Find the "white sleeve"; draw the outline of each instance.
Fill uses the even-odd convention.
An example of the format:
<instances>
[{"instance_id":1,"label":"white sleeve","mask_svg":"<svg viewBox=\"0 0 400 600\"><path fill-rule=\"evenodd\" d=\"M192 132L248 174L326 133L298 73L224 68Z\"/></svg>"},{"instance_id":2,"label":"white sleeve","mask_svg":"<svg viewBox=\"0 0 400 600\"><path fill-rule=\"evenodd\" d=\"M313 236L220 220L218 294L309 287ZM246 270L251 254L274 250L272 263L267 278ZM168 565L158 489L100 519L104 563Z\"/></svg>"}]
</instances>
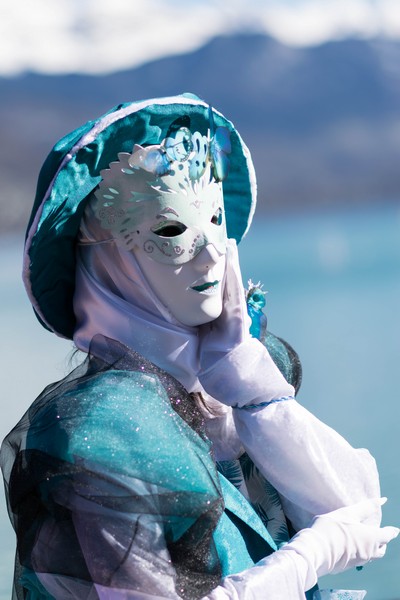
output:
<instances>
[{"instance_id":1,"label":"white sleeve","mask_svg":"<svg viewBox=\"0 0 400 600\"><path fill-rule=\"evenodd\" d=\"M308 526L311 518L316 515L326 513L341 507L356 503L367 498L375 498L380 496L378 475L375 461L366 449L355 449L339 434L318 419L293 399L276 400L260 408L238 408L233 411L238 434L248 454L264 476L280 493L285 512L297 530ZM380 523L380 510L377 510L373 524Z\"/></svg>"}]
</instances>

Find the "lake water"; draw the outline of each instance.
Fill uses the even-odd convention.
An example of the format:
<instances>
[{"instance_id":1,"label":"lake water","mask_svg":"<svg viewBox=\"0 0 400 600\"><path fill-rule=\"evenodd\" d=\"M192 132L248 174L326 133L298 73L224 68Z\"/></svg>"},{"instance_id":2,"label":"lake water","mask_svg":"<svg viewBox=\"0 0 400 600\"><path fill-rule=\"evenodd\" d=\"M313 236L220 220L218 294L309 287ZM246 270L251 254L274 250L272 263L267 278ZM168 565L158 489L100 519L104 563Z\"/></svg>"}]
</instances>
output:
<instances>
[{"instance_id":1,"label":"lake water","mask_svg":"<svg viewBox=\"0 0 400 600\"><path fill-rule=\"evenodd\" d=\"M368 447L377 460L381 475L382 493L390 498L384 509L384 523L400 525L400 438L399 433L400 411L399 377L400 339L400 205L383 205L357 211L335 212L264 219L257 217L247 238L242 242L240 251L244 280L262 281L267 291L267 312L270 330L289 341L300 355L303 365L303 385L298 398L306 407L346 437L356 447ZM72 349L71 343L49 334L36 322L20 282L21 239L7 238L0 241L0 325L2 333L1 357L3 390L0 429L0 436L4 436L46 384L60 378L69 370L68 359ZM400 540L396 540L389 548L385 558L364 568L362 572L352 571L322 580L323 587L368 589L367 600L400 600ZM0 513L0 600L10 599L14 545L14 537L2 502Z\"/></svg>"}]
</instances>

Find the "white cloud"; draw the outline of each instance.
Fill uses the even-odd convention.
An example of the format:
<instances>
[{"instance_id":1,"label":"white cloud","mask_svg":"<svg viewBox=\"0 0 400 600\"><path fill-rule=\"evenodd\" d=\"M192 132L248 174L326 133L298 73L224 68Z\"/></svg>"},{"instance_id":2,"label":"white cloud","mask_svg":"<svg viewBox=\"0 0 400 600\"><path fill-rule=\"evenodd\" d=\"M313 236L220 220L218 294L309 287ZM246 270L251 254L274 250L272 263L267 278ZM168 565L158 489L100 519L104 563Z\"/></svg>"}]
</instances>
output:
<instances>
[{"instance_id":1,"label":"white cloud","mask_svg":"<svg viewBox=\"0 0 400 600\"><path fill-rule=\"evenodd\" d=\"M16 2L0 0L0 74L9 75L26 70L32 70L50 73L83 72L99 73L132 67L167 54L186 52L199 46L215 35L244 28L265 31L290 44L311 44L348 35L373 36L381 33L400 38L400 0L285 0L199 0L190 2L186 0L37 0L20 0Z\"/></svg>"},{"instance_id":2,"label":"white cloud","mask_svg":"<svg viewBox=\"0 0 400 600\"><path fill-rule=\"evenodd\" d=\"M348 36L358 36L368 38L383 35L395 37L400 37L400 2L396 0L378 0L371 2L364 0L308 0L296 6L282 5L264 13L263 18L264 27L279 39L289 44L317 44L329 39L336 39Z\"/></svg>"},{"instance_id":3,"label":"white cloud","mask_svg":"<svg viewBox=\"0 0 400 600\"><path fill-rule=\"evenodd\" d=\"M2 0L3 6L0 10L0 74L9 74L28 69L50 73L69 72L88 72L97 73L128 68L167 54L185 52L200 45L223 30L222 14L206 3L199 3L183 10L178 5L160 0L83 0L79 2L68 0L20 0L17 4Z\"/></svg>"},{"instance_id":4,"label":"white cloud","mask_svg":"<svg viewBox=\"0 0 400 600\"><path fill-rule=\"evenodd\" d=\"M123 69L171 53L184 52L197 47L222 30L223 24L220 19L216 18L213 9L200 3L196 8L182 10L172 2L166 3L159 0L135 0L129 9L126 0L113 0L114 13L110 14L110 0L92 0L87 2L85 17L90 34L87 43L87 55L82 69L98 71L115 69L115 62Z\"/></svg>"}]
</instances>

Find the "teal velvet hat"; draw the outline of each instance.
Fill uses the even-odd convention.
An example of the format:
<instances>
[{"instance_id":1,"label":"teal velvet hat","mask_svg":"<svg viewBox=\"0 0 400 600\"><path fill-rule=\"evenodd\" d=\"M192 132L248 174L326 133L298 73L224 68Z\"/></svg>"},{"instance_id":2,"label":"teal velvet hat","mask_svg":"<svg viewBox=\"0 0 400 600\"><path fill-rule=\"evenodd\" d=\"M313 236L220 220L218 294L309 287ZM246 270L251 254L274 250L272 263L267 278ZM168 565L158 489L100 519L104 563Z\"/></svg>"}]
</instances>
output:
<instances>
[{"instance_id":1,"label":"teal velvet hat","mask_svg":"<svg viewBox=\"0 0 400 600\"><path fill-rule=\"evenodd\" d=\"M190 130L206 134L210 126L210 106L190 93L177 96L120 104L95 121L91 121L61 139L54 147L45 162L40 173L35 201L27 232L24 261L23 280L37 317L46 328L63 337L72 338L75 326L75 317L73 311L73 297L75 285L75 243L86 201L101 180L100 171L116 160L119 152L131 153L135 143L144 146L160 143L165 137L172 123L178 119L183 118L190 121ZM224 201L228 236L239 242L248 230L255 209L256 187L254 170L249 151L232 123L216 110L212 109L213 119L216 127L225 127L229 129L231 146L229 175L223 182Z\"/></svg>"}]
</instances>

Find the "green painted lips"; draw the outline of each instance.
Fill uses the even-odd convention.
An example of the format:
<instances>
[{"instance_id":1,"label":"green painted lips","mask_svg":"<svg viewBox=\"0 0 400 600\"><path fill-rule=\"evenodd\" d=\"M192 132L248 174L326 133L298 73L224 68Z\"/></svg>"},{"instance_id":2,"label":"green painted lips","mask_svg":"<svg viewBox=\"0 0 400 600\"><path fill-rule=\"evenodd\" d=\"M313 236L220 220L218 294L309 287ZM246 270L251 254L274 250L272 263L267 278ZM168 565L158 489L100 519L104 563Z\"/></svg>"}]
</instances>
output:
<instances>
[{"instance_id":1,"label":"green painted lips","mask_svg":"<svg viewBox=\"0 0 400 600\"><path fill-rule=\"evenodd\" d=\"M203 284L196 286L192 286L194 287L190 288L196 291L201 292L208 290L212 288L216 288L219 283L219 281L217 280L213 282L207 282Z\"/></svg>"}]
</instances>

